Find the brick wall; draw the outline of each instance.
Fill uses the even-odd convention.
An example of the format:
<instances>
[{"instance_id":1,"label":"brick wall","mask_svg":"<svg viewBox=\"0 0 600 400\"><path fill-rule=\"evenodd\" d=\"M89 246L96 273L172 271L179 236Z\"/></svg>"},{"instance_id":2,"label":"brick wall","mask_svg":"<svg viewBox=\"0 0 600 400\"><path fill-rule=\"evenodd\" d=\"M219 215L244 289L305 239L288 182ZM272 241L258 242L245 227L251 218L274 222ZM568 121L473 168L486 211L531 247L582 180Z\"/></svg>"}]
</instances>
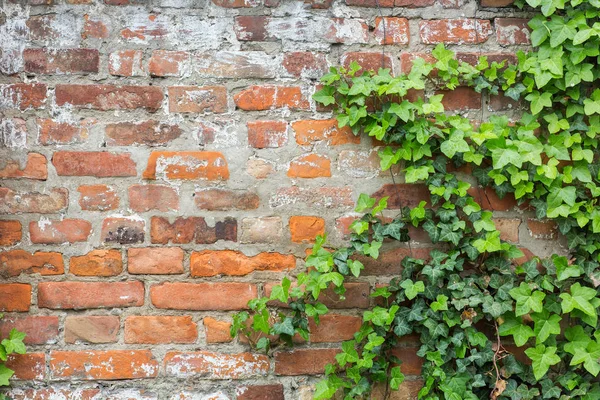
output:
<instances>
[{"instance_id":1,"label":"brick wall","mask_svg":"<svg viewBox=\"0 0 600 400\"><path fill-rule=\"evenodd\" d=\"M4 0L0 19L0 309L6 313L0 324L2 335L14 326L27 333L28 354L11 358L8 365L16 370L11 395L16 399L283 399L307 398L324 365L333 359L340 341L350 338L360 324L360 310L369 306L372 287L390 280L408 250L398 244L385 250L379 262L368 262L364 277L349 284L346 301L326 292L325 301L332 310L319 327L311 323L312 343L268 357L251 353L244 342L231 342L228 331L232 311L244 309L248 300L269 291L272 284L303 269L302 257L314 236L327 231L333 245L343 244L359 192L391 197L391 206L417 204L428 192L418 185L391 185L390 176L379 171L375 142L338 128L330 113L311 101L320 76L332 65L347 65L354 59L367 68L389 67L395 72L408 71L415 56L425 56L437 42L447 42L467 62L482 53L495 60L515 60L514 52L528 44L527 15L509 7L507 0L379 0L381 12L373 0L106 0ZM484 207L493 209L504 238L542 256L557 250L557 229L487 190L474 190ZM514 112L519 106L461 88L445 98L446 107L481 120L496 112ZM407 340L397 349L408 377L396 399L416 399L420 366L414 341ZM425 257L431 245L415 231L414 253Z\"/></svg>"}]
</instances>

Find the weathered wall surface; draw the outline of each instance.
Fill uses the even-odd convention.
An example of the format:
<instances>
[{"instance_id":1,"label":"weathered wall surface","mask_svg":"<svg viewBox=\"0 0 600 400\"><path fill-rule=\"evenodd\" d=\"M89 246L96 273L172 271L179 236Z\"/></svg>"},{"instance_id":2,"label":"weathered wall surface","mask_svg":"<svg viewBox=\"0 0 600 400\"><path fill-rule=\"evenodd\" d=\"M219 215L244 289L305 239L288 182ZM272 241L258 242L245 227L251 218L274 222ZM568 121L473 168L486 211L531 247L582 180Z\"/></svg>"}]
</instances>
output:
<instances>
[{"instance_id":1,"label":"weathered wall surface","mask_svg":"<svg viewBox=\"0 0 600 400\"><path fill-rule=\"evenodd\" d=\"M359 309L368 307L370 290L396 273L407 248L388 248L378 263L369 263L364 277L349 285L348 300L326 299L334 312L313 329L312 343L268 357L249 353L245 343L231 342L227 331L230 315L284 276L302 271L305 251L314 235L327 231L333 245L340 245L353 215L353 205L360 192L390 196L392 206L416 204L428 192L418 185L391 185L390 176L379 172L375 142L337 127L329 112L318 107L310 98L329 65L349 64L352 59L375 69L383 62L396 73L407 70L416 54L426 55L437 42L446 42L466 60L474 60L479 53L513 61L515 50L528 45L527 15L505 6L509 1L415 0L380 0L381 12L373 0L153 0L1 0L0 23L0 309L7 313L0 326L3 335L13 326L26 331L29 354L12 358L8 364L16 371L11 394L15 399L283 399L303 398L338 346L360 326ZM542 256L560 249L554 227L515 207L515 202L479 190L483 207L494 210L504 238ZM481 119L498 112L514 112L514 105L461 89L446 97L446 108ZM419 369L415 343L406 342L399 350L408 378L397 399L416 399ZM431 245L417 233L412 248L423 255Z\"/></svg>"}]
</instances>

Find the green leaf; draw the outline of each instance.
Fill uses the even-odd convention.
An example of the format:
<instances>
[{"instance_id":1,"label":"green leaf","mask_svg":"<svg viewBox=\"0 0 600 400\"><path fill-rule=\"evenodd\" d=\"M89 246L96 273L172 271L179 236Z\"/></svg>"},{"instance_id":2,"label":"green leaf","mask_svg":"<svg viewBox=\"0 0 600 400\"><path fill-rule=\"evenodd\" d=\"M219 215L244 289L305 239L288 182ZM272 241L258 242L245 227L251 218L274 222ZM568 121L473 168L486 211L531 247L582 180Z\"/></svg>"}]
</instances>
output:
<instances>
[{"instance_id":1,"label":"green leaf","mask_svg":"<svg viewBox=\"0 0 600 400\"><path fill-rule=\"evenodd\" d=\"M4 364L0 363L0 386L7 386L11 383L9 383L9 379L14 375L14 371L6 367Z\"/></svg>"},{"instance_id":2,"label":"green leaf","mask_svg":"<svg viewBox=\"0 0 600 400\"><path fill-rule=\"evenodd\" d=\"M405 376L401 373L400 367L396 366L391 369L390 374L390 379L389 384L391 389L394 390L398 390L400 386L404 380Z\"/></svg>"},{"instance_id":3,"label":"green leaf","mask_svg":"<svg viewBox=\"0 0 600 400\"><path fill-rule=\"evenodd\" d=\"M596 297L596 290L586 287L582 287L578 281L570 287L570 293L561 293L559 297L562 299L561 306L564 313L569 313L575 309L582 311L585 314L592 318L593 326L595 326L597 319L597 314L595 308L590 301Z\"/></svg>"},{"instance_id":4,"label":"green leaf","mask_svg":"<svg viewBox=\"0 0 600 400\"><path fill-rule=\"evenodd\" d=\"M512 335L515 343L518 347L525 345L530 338L535 336L534 331L527 325L523 324L521 317L516 317L510 313L508 313L502 324L499 325L498 332L501 336L508 336Z\"/></svg>"},{"instance_id":5,"label":"green leaf","mask_svg":"<svg viewBox=\"0 0 600 400\"><path fill-rule=\"evenodd\" d=\"M550 366L558 364L561 360L559 356L556 353L557 348L553 346L547 346L540 344L534 348L530 348L525 351L526 355L532 360L532 365L534 373L536 380L540 380L547 372L549 370Z\"/></svg>"},{"instance_id":6,"label":"green leaf","mask_svg":"<svg viewBox=\"0 0 600 400\"><path fill-rule=\"evenodd\" d=\"M376 200L375 198L372 198L366 194L362 193L359 196L355 210L357 212L363 212L370 209L374 207Z\"/></svg>"},{"instance_id":7,"label":"green leaf","mask_svg":"<svg viewBox=\"0 0 600 400\"><path fill-rule=\"evenodd\" d=\"M549 338L551 334L559 335L561 332L560 324L561 318L558 314L550 314L546 309L541 313L537 313L531 314L531 318L533 319L534 323L534 332L536 339L536 343L543 343Z\"/></svg>"},{"instance_id":8,"label":"green leaf","mask_svg":"<svg viewBox=\"0 0 600 400\"><path fill-rule=\"evenodd\" d=\"M425 290L425 286L423 281L417 281L416 283L409 279L403 281L399 286L405 289L405 293L406 297L410 300L414 299L419 293L423 293Z\"/></svg>"},{"instance_id":9,"label":"green leaf","mask_svg":"<svg viewBox=\"0 0 600 400\"><path fill-rule=\"evenodd\" d=\"M514 288L509 291L510 296L516 301L516 307L515 312L517 316L525 315L532 311L539 313L543 312L543 301L546 296L546 294L540 291L533 291L528 283L522 282L518 288Z\"/></svg>"},{"instance_id":10,"label":"green leaf","mask_svg":"<svg viewBox=\"0 0 600 400\"><path fill-rule=\"evenodd\" d=\"M356 277L359 277L360 273L364 268L364 265L359 261L350 259L349 261L348 259L348 267L353 275Z\"/></svg>"}]
</instances>

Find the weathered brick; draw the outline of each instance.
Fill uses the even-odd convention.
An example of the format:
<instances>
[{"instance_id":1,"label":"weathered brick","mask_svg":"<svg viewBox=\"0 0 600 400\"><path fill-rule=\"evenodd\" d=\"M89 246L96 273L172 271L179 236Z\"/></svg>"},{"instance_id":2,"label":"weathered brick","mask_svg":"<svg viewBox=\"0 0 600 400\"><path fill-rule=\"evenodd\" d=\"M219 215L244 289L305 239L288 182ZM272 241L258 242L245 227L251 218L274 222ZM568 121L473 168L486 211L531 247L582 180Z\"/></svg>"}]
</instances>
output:
<instances>
[{"instance_id":1,"label":"weathered brick","mask_svg":"<svg viewBox=\"0 0 600 400\"><path fill-rule=\"evenodd\" d=\"M194 70L200 77L215 78L235 78L239 79L246 78L262 79L269 78L275 78L278 72L277 68L276 57L267 53L258 51L219 51L215 53L203 53L195 54L193 58Z\"/></svg>"},{"instance_id":2,"label":"weathered brick","mask_svg":"<svg viewBox=\"0 0 600 400\"><path fill-rule=\"evenodd\" d=\"M190 271L192 276L196 276L207 277L220 275L233 276L241 276L249 274L255 271L282 272L294 269L296 265L296 261L294 255L286 255L279 253L260 253L255 256L247 256L240 251L226 250L207 250L199 252L193 252L190 259Z\"/></svg>"},{"instance_id":3,"label":"weathered brick","mask_svg":"<svg viewBox=\"0 0 600 400\"><path fill-rule=\"evenodd\" d=\"M408 21L406 18L392 17L376 17L375 22L375 29L374 34L376 39L379 44L390 45L392 44L403 45L409 44L410 36Z\"/></svg>"},{"instance_id":4,"label":"weathered brick","mask_svg":"<svg viewBox=\"0 0 600 400\"><path fill-rule=\"evenodd\" d=\"M498 44L505 46L514 45L527 45L531 43L530 36L531 30L528 25L529 19L517 18L495 18L494 23L496 30L496 37Z\"/></svg>"},{"instance_id":5,"label":"weathered brick","mask_svg":"<svg viewBox=\"0 0 600 400\"><path fill-rule=\"evenodd\" d=\"M403 207L417 207L421 201L427 201L430 205L430 196L428 188L424 185L418 184L384 184L378 191L374 192L371 196L379 199L384 197L388 197L388 209L399 209Z\"/></svg>"},{"instance_id":6,"label":"weathered brick","mask_svg":"<svg viewBox=\"0 0 600 400\"><path fill-rule=\"evenodd\" d=\"M270 217L260 217L244 218L242 221L242 231L240 241L242 243L278 243L281 239L283 232L283 225L281 217L277 216L272 216Z\"/></svg>"},{"instance_id":7,"label":"weathered brick","mask_svg":"<svg viewBox=\"0 0 600 400\"><path fill-rule=\"evenodd\" d=\"M287 174L290 178L308 178L331 177L331 161L326 156L315 154L308 154L296 158L291 161Z\"/></svg>"},{"instance_id":8,"label":"weathered brick","mask_svg":"<svg viewBox=\"0 0 600 400\"><path fill-rule=\"evenodd\" d=\"M92 316L88 315L82 316L69 315L66 319L64 328L65 342L70 343L84 342L96 344L109 343L115 343L118 339L118 334L120 327L120 320L118 316Z\"/></svg>"},{"instance_id":9,"label":"weathered brick","mask_svg":"<svg viewBox=\"0 0 600 400\"><path fill-rule=\"evenodd\" d=\"M251 353L245 353L229 354L204 351L197 352L168 352L165 356L164 363L164 367L166 375L180 378L191 377L205 377L209 379L240 379L258 376L263 376L268 373L270 365L268 356Z\"/></svg>"},{"instance_id":10,"label":"weathered brick","mask_svg":"<svg viewBox=\"0 0 600 400\"><path fill-rule=\"evenodd\" d=\"M0 179L25 179L46 180L48 175L47 168L47 160L44 155L36 153L28 153L24 165L21 161L18 156L14 157L8 157L4 160L4 164L0 169Z\"/></svg>"},{"instance_id":11,"label":"weathered brick","mask_svg":"<svg viewBox=\"0 0 600 400\"><path fill-rule=\"evenodd\" d=\"M68 202L68 191L65 189L48 189L48 193L30 192L18 192L8 188L0 187L0 214L35 213L47 214L60 212L66 209Z\"/></svg>"},{"instance_id":12,"label":"weathered brick","mask_svg":"<svg viewBox=\"0 0 600 400\"><path fill-rule=\"evenodd\" d=\"M380 52L349 52L343 54L340 61L342 66L349 69L352 62L358 63L361 67L356 74L360 75L365 71L373 71L377 72L380 68L385 68L390 69L392 74L394 74L394 67L391 55Z\"/></svg>"},{"instance_id":13,"label":"weathered brick","mask_svg":"<svg viewBox=\"0 0 600 400\"><path fill-rule=\"evenodd\" d=\"M27 125L25 120L18 118L10 118L8 119L0 119L0 148L22 149L26 147L27 143ZM2 103L1 104L2 99L0 97L0 108Z\"/></svg>"},{"instance_id":14,"label":"weathered brick","mask_svg":"<svg viewBox=\"0 0 600 400\"><path fill-rule=\"evenodd\" d=\"M82 256L74 256L70 258L69 267L69 272L75 275L82 276L112 276L119 275L123 269L123 265L121 253L119 250L94 250Z\"/></svg>"},{"instance_id":15,"label":"weathered brick","mask_svg":"<svg viewBox=\"0 0 600 400\"><path fill-rule=\"evenodd\" d=\"M303 52L290 52L288 53L284 53L283 60L283 66L289 74L295 77L300 78L318 79L328 71L328 64L326 56L324 53Z\"/></svg>"},{"instance_id":16,"label":"weathered brick","mask_svg":"<svg viewBox=\"0 0 600 400\"><path fill-rule=\"evenodd\" d=\"M107 39L110 35L110 28L109 30L110 23L105 20L101 19L96 19L90 18L89 14L84 14L84 21L83 30L80 36L84 39Z\"/></svg>"},{"instance_id":17,"label":"weathered brick","mask_svg":"<svg viewBox=\"0 0 600 400\"><path fill-rule=\"evenodd\" d=\"M497 95L489 95L488 108L489 111L499 111L518 110L524 108L524 104L522 102L516 101L506 96L501 92Z\"/></svg>"},{"instance_id":18,"label":"weathered brick","mask_svg":"<svg viewBox=\"0 0 600 400\"><path fill-rule=\"evenodd\" d=\"M203 320L206 336L206 341L208 344L217 343L230 343L233 339L230 334L230 330L231 324L225 321L220 321L211 317L205 317Z\"/></svg>"},{"instance_id":19,"label":"weathered brick","mask_svg":"<svg viewBox=\"0 0 600 400\"><path fill-rule=\"evenodd\" d=\"M311 216L291 216L289 222L289 226L292 242L300 243L307 242L314 242L317 235L323 235L325 232L325 222L323 218Z\"/></svg>"},{"instance_id":20,"label":"weathered brick","mask_svg":"<svg viewBox=\"0 0 600 400\"><path fill-rule=\"evenodd\" d=\"M32 254L24 250L9 250L11 251L0 252L0 275L7 277L17 276L21 274L59 275L64 273L64 264L62 254L55 252L44 252L38 251ZM2 236L0 226L0 239Z\"/></svg>"},{"instance_id":21,"label":"weathered brick","mask_svg":"<svg viewBox=\"0 0 600 400\"><path fill-rule=\"evenodd\" d=\"M362 324L362 318L355 316L335 314L328 314L320 317L320 323L316 324L313 319L309 319L310 343L321 343L340 342L352 339L354 334L359 330Z\"/></svg>"},{"instance_id":22,"label":"weathered brick","mask_svg":"<svg viewBox=\"0 0 600 400\"><path fill-rule=\"evenodd\" d=\"M84 176L107 177L112 177L137 176L136 163L131 159L130 153L122 153L118 154L107 152L81 151L56 151L52 158L52 162L59 176Z\"/></svg>"},{"instance_id":23,"label":"weathered brick","mask_svg":"<svg viewBox=\"0 0 600 400\"><path fill-rule=\"evenodd\" d=\"M325 40L331 43L349 44L364 43L368 43L368 26L365 21L357 19L347 18L330 18L325 25L327 25L327 30L324 37Z\"/></svg>"},{"instance_id":24,"label":"weathered brick","mask_svg":"<svg viewBox=\"0 0 600 400\"><path fill-rule=\"evenodd\" d=\"M282 384L272 384L268 385L244 386L236 387L236 396L237 400L284 400L284 389Z\"/></svg>"},{"instance_id":25,"label":"weathered brick","mask_svg":"<svg viewBox=\"0 0 600 400\"><path fill-rule=\"evenodd\" d=\"M357 178L372 178L382 174L382 171L380 165L380 158L376 150L366 151L344 150L339 153L338 160L338 170L349 176Z\"/></svg>"},{"instance_id":26,"label":"weathered brick","mask_svg":"<svg viewBox=\"0 0 600 400\"><path fill-rule=\"evenodd\" d=\"M162 212L175 211L179 209L179 197L177 192L173 187L162 185L134 185L129 187L129 205L132 210L138 212L144 212L152 210L156 210Z\"/></svg>"},{"instance_id":27,"label":"weathered brick","mask_svg":"<svg viewBox=\"0 0 600 400\"><path fill-rule=\"evenodd\" d=\"M29 109L38 109L43 107L46 101L47 87L45 84L35 83L30 84L24 83L15 83L17 84L0 85L0 109L7 108L5 109L12 108L19 109L22 111Z\"/></svg>"},{"instance_id":28,"label":"weathered brick","mask_svg":"<svg viewBox=\"0 0 600 400\"><path fill-rule=\"evenodd\" d=\"M0 321L0 335L3 337L8 337L9 333L13 328L26 334L24 341L25 344L36 345L54 343L58 340L59 330L59 320L57 316L23 315L5 315Z\"/></svg>"},{"instance_id":29,"label":"weathered brick","mask_svg":"<svg viewBox=\"0 0 600 400\"><path fill-rule=\"evenodd\" d=\"M114 187L112 186L104 185L98 184L100 185L84 185L78 187L78 192L80 193L79 204L82 210L87 211L104 211L117 209L120 203L120 199Z\"/></svg>"},{"instance_id":30,"label":"weathered brick","mask_svg":"<svg viewBox=\"0 0 600 400\"><path fill-rule=\"evenodd\" d=\"M289 352L284 352L280 351L275 353L274 357L275 361L275 369L274 371L276 375L292 376L299 375L316 375L324 373L326 364L335 363L335 355L341 351L337 349L299 349Z\"/></svg>"},{"instance_id":31,"label":"weathered brick","mask_svg":"<svg viewBox=\"0 0 600 400\"><path fill-rule=\"evenodd\" d=\"M421 41L426 44L448 43L455 44L478 44L486 42L492 34L492 27L489 20L460 18L458 19L422 20L419 24L419 29Z\"/></svg>"},{"instance_id":32,"label":"weathered brick","mask_svg":"<svg viewBox=\"0 0 600 400\"><path fill-rule=\"evenodd\" d=\"M45 74L49 75L62 74L82 74L97 73L99 68L99 52L95 49L59 49L37 48L32 48L23 50L24 66L25 71L29 73Z\"/></svg>"},{"instance_id":33,"label":"weathered brick","mask_svg":"<svg viewBox=\"0 0 600 400\"><path fill-rule=\"evenodd\" d=\"M27 284L14 283L0 284L0 311L13 312L25 312L29 311L31 300L31 285Z\"/></svg>"},{"instance_id":34,"label":"weathered brick","mask_svg":"<svg viewBox=\"0 0 600 400\"><path fill-rule=\"evenodd\" d=\"M188 316L128 316L125 321L125 330L124 337L125 343L140 344L179 343L194 343L198 337L197 325L192 321L192 317Z\"/></svg>"},{"instance_id":35,"label":"weathered brick","mask_svg":"<svg viewBox=\"0 0 600 400\"><path fill-rule=\"evenodd\" d=\"M65 219L61 220L43 220L30 222L29 227L29 232L32 243L49 244L56 244L80 242L86 241L91 233L92 227L89 221L78 219Z\"/></svg>"},{"instance_id":36,"label":"weathered brick","mask_svg":"<svg viewBox=\"0 0 600 400\"><path fill-rule=\"evenodd\" d=\"M8 368L13 370L14 372L12 379L19 380L42 380L46 378L46 370L45 353L28 353L26 354L15 354L9 355L5 365Z\"/></svg>"},{"instance_id":37,"label":"weathered brick","mask_svg":"<svg viewBox=\"0 0 600 400\"><path fill-rule=\"evenodd\" d=\"M184 51L154 50L150 59L148 69L150 75L163 77L170 76L181 76L191 69L191 58L189 53Z\"/></svg>"},{"instance_id":38,"label":"weathered brick","mask_svg":"<svg viewBox=\"0 0 600 400\"><path fill-rule=\"evenodd\" d=\"M253 157L248 160L246 165L246 169L247 173L257 179L265 179L276 171L272 162L259 158Z\"/></svg>"},{"instance_id":39,"label":"weathered brick","mask_svg":"<svg viewBox=\"0 0 600 400\"><path fill-rule=\"evenodd\" d=\"M42 282L38 284L38 305L40 308L61 309L83 309L102 308L123 307L142 306L144 302L144 286L142 282L134 281L129 281L125 282Z\"/></svg>"},{"instance_id":40,"label":"weathered brick","mask_svg":"<svg viewBox=\"0 0 600 400\"><path fill-rule=\"evenodd\" d=\"M230 282L214 283L206 283L167 282L150 286L150 296L152 304L157 308L168 309L201 311L214 310L241 310L247 308L247 302L252 299L257 297L257 288L254 284Z\"/></svg>"},{"instance_id":41,"label":"weathered brick","mask_svg":"<svg viewBox=\"0 0 600 400\"><path fill-rule=\"evenodd\" d=\"M22 226L20 221L12 220L0 220L0 246L11 246L16 244L20 242L22 237Z\"/></svg>"},{"instance_id":42,"label":"weathered brick","mask_svg":"<svg viewBox=\"0 0 600 400\"><path fill-rule=\"evenodd\" d=\"M354 203L352 196L352 187L331 187L303 188L296 186L291 187L280 188L270 200L270 207L275 208L285 206L294 205L300 203L308 207L337 208L344 208L353 207Z\"/></svg>"},{"instance_id":43,"label":"weathered brick","mask_svg":"<svg viewBox=\"0 0 600 400\"><path fill-rule=\"evenodd\" d=\"M166 244L170 242L178 244L192 243L203 244L211 244L220 240L231 241L237 241L237 220L233 218L228 217L221 221L217 221L213 227L209 226L204 217L177 217L173 223L169 222L169 218L154 216L151 220L151 239L152 243Z\"/></svg>"},{"instance_id":44,"label":"weathered brick","mask_svg":"<svg viewBox=\"0 0 600 400\"><path fill-rule=\"evenodd\" d=\"M260 0L212 0L213 4L218 5L216 6L227 8L249 8L256 7L260 5Z\"/></svg>"},{"instance_id":45,"label":"weathered brick","mask_svg":"<svg viewBox=\"0 0 600 400\"><path fill-rule=\"evenodd\" d=\"M100 394L100 389L82 389L44 388L35 389L33 388L12 388L7 394L14 400L28 400L32 399L41 400L52 400L56 399L65 400L96 400Z\"/></svg>"},{"instance_id":46,"label":"weathered brick","mask_svg":"<svg viewBox=\"0 0 600 400\"><path fill-rule=\"evenodd\" d=\"M538 220L529 218L527 221L527 225L529 233L531 236L537 239L555 239L558 235L558 228L557 224L553 221L549 220Z\"/></svg>"},{"instance_id":47,"label":"weathered brick","mask_svg":"<svg viewBox=\"0 0 600 400\"><path fill-rule=\"evenodd\" d=\"M203 87L193 86L172 86L168 88L169 98L169 112L174 113L201 113L205 112L222 113L227 112L227 89L223 86L207 86Z\"/></svg>"},{"instance_id":48,"label":"weathered brick","mask_svg":"<svg viewBox=\"0 0 600 400\"><path fill-rule=\"evenodd\" d=\"M305 110L309 109L310 105L307 98L302 92L300 87L294 86L290 87L282 86L252 86L234 95L234 101L238 109L249 111L258 111L281 108L288 108L291 110Z\"/></svg>"},{"instance_id":49,"label":"weathered brick","mask_svg":"<svg viewBox=\"0 0 600 400\"><path fill-rule=\"evenodd\" d=\"M145 109L151 112L157 111L161 106L163 98L163 93L161 88L154 86L126 86L104 85L91 85L57 84L55 91L56 102L58 106L70 105L82 108L90 108L103 111L112 110L122 110Z\"/></svg>"},{"instance_id":50,"label":"weathered brick","mask_svg":"<svg viewBox=\"0 0 600 400\"><path fill-rule=\"evenodd\" d=\"M265 16L246 15L244 16L237 16L234 20L234 29L237 39L241 41L272 41L277 39L267 31L267 26L272 18Z\"/></svg>"},{"instance_id":51,"label":"weathered brick","mask_svg":"<svg viewBox=\"0 0 600 400\"><path fill-rule=\"evenodd\" d=\"M147 248L132 248L128 249L128 272L131 274L179 274L184 272L183 263L184 253L182 249L174 247L162 248L151 247Z\"/></svg>"},{"instance_id":52,"label":"weathered brick","mask_svg":"<svg viewBox=\"0 0 600 400\"><path fill-rule=\"evenodd\" d=\"M134 217L113 217L104 219L101 231L101 241L104 243L131 244L144 242L145 230L145 221Z\"/></svg>"},{"instance_id":53,"label":"weathered brick","mask_svg":"<svg viewBox=\"0 0 600 400\"><path fill-rule=\"evenodd\" d=\"M169 32L169 20L165 18L161 18L161 14L140 14L135 16L126 22L124 28L120 31L120 35L123 40L140 43L147 43L148 41L161 40L165 39ZM133 1L128 1L124 4L138 3ZM113 1L118 1L122 4L121 0L110 0Z\"/></svg>"},{"instance_id":54,"label":"weathered brick","mask_svg":"<svg viewBox=\"0 0 600 400\"><path fill-rule=\"evenodd\" d=\"M521 220L517 218L494 218L493 221L500 232L500 239L510 242L515 243L519 243L519 227L521 223Z\"/></svg>"},{"instance_id":55,"label":"weathered brick","mask_svg":"<svg viewBox=\"0 0 600 400\"><path fill-rule=\"evenodd\" d=\"M247 123L248 133L248 141L250 146L254 148L276 148L284 146L287 142L288 133L287 132L287 122L283 121L250 121Z\"/></svg>"},{"instance_id":56,"label":"weathered brick","mask_svg":"<svg viewBox=\"0 0 600 400\"><path fill-rule=\"evenodd\" d=\"M472 109L481 109L481 93L477 93L474 89L468 87L460 86L452 90L445 90L437 91L436 94L442 94L443 96L442 103L446 111L460 111Z\"/></svg>"},{"instance_id":57,"label":"weathered brick","mask_svg":"<svg viewBox=\"0 0 600 400\"><path fill-rule=\"evenodd\" d=\"M218 152L200 151L153 151L150 155L147 167L143 174L143 179L155 179L160 178L164 179L185 180L225 180L229 179L229 171L227 161L222 153Z\"/></svg>"},{"instance_id":58,"label":"weathered brick","mask_svg":"<svg viewBox=\"0 0 600 400\"><path fill-rule=\"evenodd\" d=\"M339 128L336 119L328 120L302 120L291 123L292 128L295 132L296 142L300 145L306 146L322 141L329 145L340 145L352 143L356 144L360 143L360 136L354 135L349 127Z\"/></svg>"},{"instance_id":59,"label":"weathered brick","mask_svg":"<svg viewBox=\"0 0 600 400\"><path fill-rule=\"evenodd\" d=\"M509 211L518 205L513 195L509 193L502 198L500 198L492 188L473 187L468 190L468 194L474 197L474 199L484 210L499 211Z\"/></svg>"},{"instance_id":60,"label":"weathered brick","mask_svg":"<svg viewBox=\"0 0 600 400\"><path fill-rule=\"evenodd\" d=\"M257 194L251 191L247 191L233 190L213 188L214 189L202 189L195 192L194 200L197 207L202 210L220 211L235 210L252 210L258 208L260 200Z\"/></svg>"},{"instance_id":61,"label":"weathered brick","mask_svg":"<svg viewBox=\"0 0 600 400\"><path fill-rule=\"evenodd\" d=\"M127 146L136 145L159 146L168 144L182 135L182 129L177 125L165 123L153 120L148 121L132 123L133 122L124 122L112 124L107 124L105 130L107 140L106 141L107 145L112 146Z\"/></svg>"},{"instance_id":62,"label":"weathered brick","mask_svg":"<svg viewBox=\"0 0 600 400\"><path fill-rule=\"evenodd\" d=\"M128 77L133 76L143 76L144 72L142 63L143 55L142 50L121 50L110 53L108 64L109 74L117 76L124 76Z\"/></svg>"},{"instance_id":63,"label":"weathered brick","mask_svg":"<svg viewBox=\"0 0 600 400\"><path fill-rule=\"evenodd\" d=\"M97 119L91 118L86 119L73 123L65 122L61 122L51 119L47 119L37 118L38 136L38 140L41 145L56 145L82 143L88 138L90 132L90 128L97 123Z\"/></svg>"},{"instance_id":64,"label":"weathered brick","mask_svg":"<svg viewBox=\"0 0 600 400\"><path fill-rule=\"evenodd\" d=\"M158 375L159 365L150 350L109 350L105 351L97 350L95 351L51 351L50 356L50 372L53 380L112 380L146 378L156 377Z\"/></svg>"}]
</instances>

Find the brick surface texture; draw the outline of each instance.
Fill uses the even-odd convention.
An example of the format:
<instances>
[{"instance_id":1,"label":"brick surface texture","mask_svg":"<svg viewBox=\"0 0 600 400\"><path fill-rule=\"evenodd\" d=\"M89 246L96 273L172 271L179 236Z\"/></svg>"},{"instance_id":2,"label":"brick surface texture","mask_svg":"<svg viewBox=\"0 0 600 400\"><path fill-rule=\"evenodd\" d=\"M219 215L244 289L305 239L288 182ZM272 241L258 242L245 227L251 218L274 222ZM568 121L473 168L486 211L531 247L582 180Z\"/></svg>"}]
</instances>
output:
<instances>
[{"instance_id":1,"label":"brick surface texture","mask_svg":"<svg viewBox=\"0 0 600 400\"><path fill-rule=\"evenodd\" d=\"M203 0L0 0L0 313L0 333L4 336L14 327L27 332L28 355L12 357L7 364L16 371L9 394L13 399L171 399L260 400L308 399L319 375L361 323L361 312L371 304L370 292L399 273L400 260L410 252L402 246L386 243L377 262L365 259L364 277L348 283L345 301L328 289L321 296L333 313L310 325L313 338L296 349L284 349L269 357L252 353L246 341L229 338L232 313L246 309L248 300L267 293L283 276L303 272L306 253L316 235L326 232L333 247L346 243L349 225L358 215L352 211L360 192L388 198L391 213L429 198L423 185L394 184L388 173L380 173L376 141L355 135L347 128L338 128L331 111L314 103L311 97L330 66L359 62L363 69L391 68L392 73L408 72L416 56L427 58L436 43L447 43L464 60L473 64L480 53L495 61L516 62L516 52L531 45L526 14L513 7L510 0ZM505 239L538 256L552 254L561 238L554 223L536 219L534 211L518 209L510 197L500 199L488 190L473 188L470 192L491 211ZM461 87L445 94L445 107L480 121L495 113L519 113L519 104ZM415 399L421 383L417 344L398 349L407 378L395 399ZM426 258L432 246L424 233L414 230L412 252Z\"/></svg>"}]
</instances>

